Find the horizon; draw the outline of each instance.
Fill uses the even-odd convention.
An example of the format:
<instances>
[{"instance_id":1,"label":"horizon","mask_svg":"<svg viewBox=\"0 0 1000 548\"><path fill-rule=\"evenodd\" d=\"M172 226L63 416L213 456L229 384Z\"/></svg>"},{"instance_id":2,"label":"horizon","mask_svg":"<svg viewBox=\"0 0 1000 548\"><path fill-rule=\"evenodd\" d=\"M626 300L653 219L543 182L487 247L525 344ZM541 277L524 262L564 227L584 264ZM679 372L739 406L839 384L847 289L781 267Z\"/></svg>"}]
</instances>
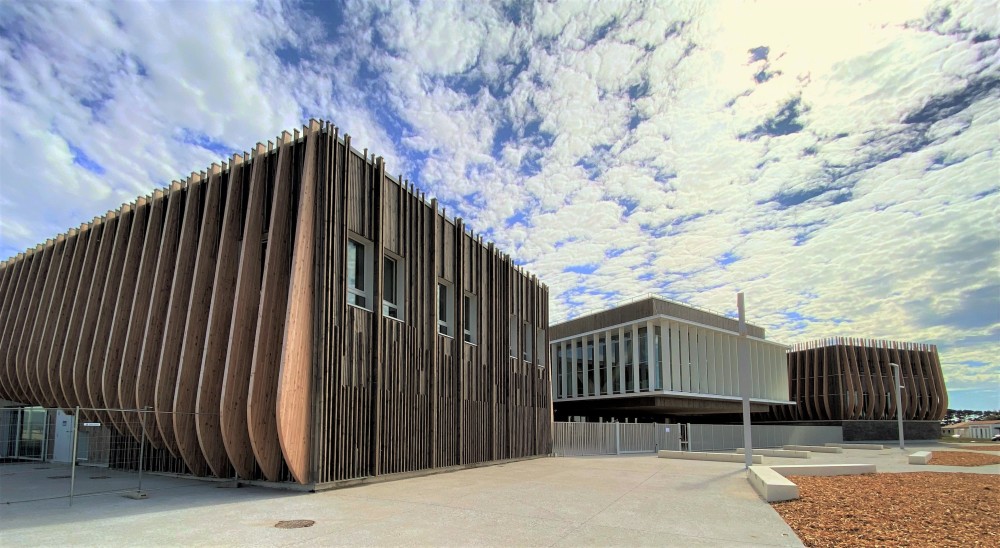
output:
<instances>
[{"instance_id":1,"label":"horizon","mask_svg":"<svg viewBox=\"0 0 1000 548\"><path fill-rule=\"evenodd\" d=\"M653 294L734 317L736 292L746 293L748 321L766 329L769 339L786 344L843 336L934 344L938 348L952 409L1000 409L1000 131L1000 5L996 2L880 2L855 5L779 2L759 6L748 2L503 4L399 3L385 9L366 3L274 2L251 3L31 4L0 6L3 85L0 89L0 257L9 257L178 178L314 118L331 120L358 145L386 158L389 173L400 174L550 287L551 323L607 308L637 295Z\"/></svg>"}]
</instances>

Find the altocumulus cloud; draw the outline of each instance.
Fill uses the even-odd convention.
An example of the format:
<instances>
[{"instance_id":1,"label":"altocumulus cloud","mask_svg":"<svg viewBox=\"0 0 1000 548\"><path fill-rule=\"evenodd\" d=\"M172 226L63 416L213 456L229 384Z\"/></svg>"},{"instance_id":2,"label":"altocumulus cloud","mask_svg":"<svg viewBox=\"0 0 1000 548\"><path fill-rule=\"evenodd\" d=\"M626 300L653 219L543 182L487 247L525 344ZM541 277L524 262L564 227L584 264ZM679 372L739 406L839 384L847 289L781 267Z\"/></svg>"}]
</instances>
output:
<instances>
[{"instance_id":1,"label":"altocumulus cloud","mask_svg":"<svg viewBox=\"0 0 1000 548\"><path fill-rule=\"evenodd\" d=\"M938 343L954 406L1000 407L1000 279L998 123L1000 119L1000 6L990 1L805 5L801 3L519 2L475 3L348 2L340 4L265 1L254 3L9 3L0 8L0 255L9 255L313 116L330 119L469 223L550 284L553 317L566 317L646 291L732 313L735 291L747 291L751 317L784 343L840 334Z\"/></svg>"}]
</instances>

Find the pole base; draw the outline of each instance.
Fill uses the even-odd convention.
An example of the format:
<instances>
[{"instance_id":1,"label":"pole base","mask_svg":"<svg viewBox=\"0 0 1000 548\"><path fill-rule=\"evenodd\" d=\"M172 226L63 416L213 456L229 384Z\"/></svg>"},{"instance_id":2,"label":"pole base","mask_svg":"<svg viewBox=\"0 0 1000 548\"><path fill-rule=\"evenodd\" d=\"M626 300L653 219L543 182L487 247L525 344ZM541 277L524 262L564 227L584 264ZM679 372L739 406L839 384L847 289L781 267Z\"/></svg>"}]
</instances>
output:
<instances>
[{"instance_id":1,"label":"pole base","mask_svg":"<svg viewBox=\"0 0 1000 548\"><path fill-rule=\"evenodd\" d=\"M126 498L134 499L136 500L140 500L148 498L148 494L144 491L139 490L141 491L129 492L123 495Z\"/></svg>"}]
</instances>

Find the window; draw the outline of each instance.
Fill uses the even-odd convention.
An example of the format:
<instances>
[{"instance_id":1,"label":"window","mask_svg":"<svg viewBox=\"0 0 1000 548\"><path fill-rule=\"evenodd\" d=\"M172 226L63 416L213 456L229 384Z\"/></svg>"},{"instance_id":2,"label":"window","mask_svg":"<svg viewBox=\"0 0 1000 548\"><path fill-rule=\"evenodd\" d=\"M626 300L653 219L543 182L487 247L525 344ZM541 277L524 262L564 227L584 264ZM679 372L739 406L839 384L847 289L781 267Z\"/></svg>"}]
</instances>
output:
<instances>
[{"instance_id":1,"label":"window","mask_svg":"<svg viewBox=\"0 0 1000 548\"><path fill-rule=\"evenodd\" d=\"M477 344L477 323L478 313L477 298L473 295L466 293L464 296L464 341L471 344Z\"/></svg>"},{"instance_id":2,"label":"window","mask_svg":"<svg viewBox=\"0 0 1000 548\"><path fill-rule=\"evenodd\" d=\"M518 349L519 325L518 317L515 315L511 315L509 319L509 356L516 359L518 356L517 347Z\"/></svg>"},{"instance_id":3,"label":"window","mask_svg":"<svg viewBox=\"0 0 1000 548\"><path fill-rule=\"evenodd\" d=\"M526 323L524 325L524 341L522 354L522 358L525 362L532 363L533 341L534 332L533 328L530 324Z\"/></svg>"},{"instance_id":4,"label":"window","mask_svg":"<svg viewBox=\"0 0 1000 548\"><path fill-rule=\"evenodd\" d=\"M371 280L372 268L372 256L370 245L349 237L347 251L348 304L370 310L372 284Z\"/></svg>"},{"instance_id":5,"label":"window","mask_svg":"<svg viewBox=\"0 0 1000 548\"><path fill-rule=\"evenodd\" d=\"M404 278L402 270L402 261L393 257L387 255L384 259L383 278L383 315L396 319L402 319L402 308L404 284Z\"/></svg>"},{"instance_id":6,"label":"window","mask_svg":"<svg viewBox=\"0 0 1000 548\"><path fill-rule=\"evenodd\" d=\"M546 359L546 351L548 346L546 343L546 337L545 330L539 328L536 332L536 362L539 367L544 367Z\"/></svg>"},{"instance_id":7,"label":"window","mask_svg":"<svg viewBox=\"0 0 1000 548\"><path fill-rule=\"evenodd\" d=\"M452 288L444 282L439 282L437 295L438 307L438 332L443 335L449 336L453 336L453 322L454 298Z\"/></svg>"}]
</instances>

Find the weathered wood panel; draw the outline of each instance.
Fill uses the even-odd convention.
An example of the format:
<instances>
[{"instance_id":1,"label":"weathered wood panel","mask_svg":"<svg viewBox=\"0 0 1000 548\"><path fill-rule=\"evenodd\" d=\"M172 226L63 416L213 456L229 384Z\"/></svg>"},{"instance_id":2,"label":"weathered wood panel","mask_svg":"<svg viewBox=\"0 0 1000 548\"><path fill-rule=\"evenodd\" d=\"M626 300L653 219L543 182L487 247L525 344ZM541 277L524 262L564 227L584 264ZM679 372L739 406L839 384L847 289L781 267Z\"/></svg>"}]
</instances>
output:
<instances>
[{"instance_id":1,"label":"weathered wood panel","mask_svg":"<svg viewBox=\"0 0 1000 548\"><path fill-rule=\"evenodd\" d=\"M73 398L70 402L71 406L93 407L87 382L90 357L95 343L94 338L105 292L110 257L113 250L115 235L120 216L118 211L109 214L102 225L99 244L91 267L94 271L81 323L79 327L75 354L72 360L73 368L72 380Z\"/></svg>"},{"instance_id":2,"label":"weathered wood panel","mask_svg":"<svg viewBox=\"0 0 1000 548\"><path fill-rule=\"evenodd\" d=\"M245 216L243 197L249 186L250 170L245 167L250 161L246 156L234 155L232 159L219 244L203 359L199 379L196 407L196 428L202 453L215 476L220 477L230 477L231 466L223 441L219 410L232 322L233 305L239 262L243 220Z\"/></svg>"},{"instance_id":3,"label":"weathered wood panel","mask_svg":"<svg viewBox=\"0 0 1000 548\"><path fill-rule=\"evenodd\" d=\"M169 294L163 340L158 362L153 399L155 424L167 448L173 456L180 456L173 420L175 390L178 381L177 374L181 358L181 349L185 332L184 327L186 323L203 211L204 186L201 174L191 174L186 184L184 208L174 264L174 272Z\"/></svg>"},{"instance_id":4,"label":"weathered wood panel","mask_svg":"<svg viewBox=\"0 0 1000 548\"><path fill-rule=\"evenodd\" d=\"M246 419L252 451L263 474L269 481L279 481L283 462L277 432L276 405L278 377L287 306L292 246L292 212L293 176L293 157L296 152L294 137L285 131L279 142L278 162L273 189L270 216L261 282L246 406Z\"/></svg>"},{"instance_id":5,"label":"weathered wood panel","mask_svg":"<svg viewBox=\"0 0 1000 548\"><path fill-rule=\"evenodd\" d=\"M164 228L169 197L164 191L157 189L153 194L150 206L150 210L131 309L128 318L128 325L119 368L117 391L117 400L112 403L111 408L137 409L137 383L140 373L140 362L151 302L150 294L154 285L161 238ZM125 421L123 415L113 414L118 419L115 424L127 424L132 437L138 439L143 435L140 426L134 421Z\"/></svg>"},{"instance_id":6,"label":"weathered wood panel","mask_svg":"<svg viewBox=\"0 0 1000 548\"><path fill-rule=\"evenodd\" d=\"M148 317L146 321L135 388L135 408L145 410L153 410L155 405L156 384L159 372L160 356L162 352L173 278L176 272L176 263L185 199L188 190L180 183L174 181L169 188L168 200L154 273L153 281L148 296L149 300ZM165 445L157 425L157 419L146 415L142 428L145 435L155 447L160 448Z\"/></svg>"},{"instance_id":7,"label":"weathered wood panel","mask_svg":"<svg viewBox=\"0 0 1000 548\"><path fill-rule=\"evenodd\" d=\"M265 198L267 191L268 161L273 144L266 148L261 144L257 144L252 161L252 170L235 291L220 405L220 417L223 442L230 461L240 477L249 478L254 476L256 464L250 440L247 422L247 403L250 375L261 290L263 247L267 241L263 239Z\"/></svg>"},{"instance_id":8,"label":"weathered wood panel","mask_svg":"<svg viewBox=\"0 0 1000 548\"><path fill-rule=\"evenodd\" d=\"M219 243L220 230L225 204L225 190L222 179L223 168L214 163L209 170L205 194L205 201L186 321L173 399L173 424L179 453L189 470L198 477L209 474L209 466L199 444L195 417L199 381L205 345Z\"/></svg>"},{"instance_id":9,"label":"weathered wood panel","mask_svg":"<svg viewBox=\"0 0 1000 548\"><path fill-rule=\"evenodd\" d=\"M132 223L128 246L121 274L121 279L115 307L112 327L107 342L101 381L101 389L103 393L103 400L108 408L121 408L118 390L123 369L122 357L126 350L126 343L131 322L144 246L146 242L146 233L151 221L152 204L145 198L139 198L136 203L135 216ZM111 412L107 416L116 419L120 418L119 414Z\"/></svg>"},{"instance_id":10,"label":"weathered wood panel","mask_svg":"<svg viewBox=\"0 0 1000 548\"><path fill-rule=\"evenodd\" d=\"M87 255L90 249L91 239L97 233L92 224L84 222L77 234L73 260L67 280L67 284L62 299L59 318L57 322L52 345L48 354L48 365L53 388L52 397L57 406L67 408L69 405L67 388L71 385L71 367L64 361L66 348L74 345L76 331L72 329L72 321L77 302L87 277L83 271Z\"/></svg>"},{"instance_id":11,"label":"weathered wood panel","mask_svg":"<svg viewBox=\"0 0 1000 548\"><path fill-rule=\"evenodd\" d=\"M111 331L122 278L121 274L125 259L129 237L135 214L131 205L126 205L121 209L113 242L109 262L102 265L102 270L106 270L105 285L99 303L97 321L94 333L94 341L87 364L86 377L86 390L89 400L88 407L106 408L103 389L103 376L107 350L107 342ZM108 414L102 411L94 413L100 420L107 422Z\"/></svg>"},{"instance_id":12,"label":"weathered wood panel","mask_svg":"<svg viewBox=\"0 0 1000 548\"><path fill-rule=\"evenodd\" d=\"M23 319L16 345L10 352L14 359L15 372L20 395L26 401L38 401L35 392L36 386L30 382L27 360L27 355L33 333L34 326L37 322L39 305L45 290L45 282L49 272L49 267L55 250L54 241L50 239L44 244L31 287L31 294L22 310L23 314Z\"/></svg>"},{"instance_id":13,"label":"weathered wood panel","mask_svg":"<svg viewBox=\"0 0 1000 548\"><path fill-rule=\"evenodd\" d=\"M314 351L314 306L317 296L315 283L317 243L315 229L317 195L316 180L324 173L321 125L313 120L305 133L306 140L294 234L283 339L281 349L275 407L276 429L281 451L295 480L302 484L312 481L310 430L312 415L312 402L301 395L312 393L312 370Z\"/></svg>"},{"instance_id":14,"label":"weathered wood panel","mask_svg":"<svg viewBox=\"0 0 1000 548\"><path fill-rule=\"evenodd\" d=\"M70 281L76 261L80 230L76 229L71 229L65 240L65 247L59 273L53 293L41 341L36 356L39 377L38 382L43 392L41 402L48 407L59 407L59 402L56 395L60 392L58 381L58 368L50 365L51 348L65 340L65 334L61 326L63 318L69 314L63 312L62 308L67 288L71 287Z\"/></svg>"},{"instance_id":15,"label":"weathered wood panel","mask_svg":"<svg viewBox=\"0 0 1000 548\"><path fill-rule=\"evenodd\" d=\"M57 285L64 282L65 273L71 261L71 253L67 253L67 236L59 235L56 239L43 293L37 310L33 332L25 359L29 385L33 387L32 396L38 402L49 402L48 396L50 392L47 380L46 362L43 366L39 357L41 348L47 341L50 325L54 323L53 302L57 301Z\"/></svg>"}]
</instances>

